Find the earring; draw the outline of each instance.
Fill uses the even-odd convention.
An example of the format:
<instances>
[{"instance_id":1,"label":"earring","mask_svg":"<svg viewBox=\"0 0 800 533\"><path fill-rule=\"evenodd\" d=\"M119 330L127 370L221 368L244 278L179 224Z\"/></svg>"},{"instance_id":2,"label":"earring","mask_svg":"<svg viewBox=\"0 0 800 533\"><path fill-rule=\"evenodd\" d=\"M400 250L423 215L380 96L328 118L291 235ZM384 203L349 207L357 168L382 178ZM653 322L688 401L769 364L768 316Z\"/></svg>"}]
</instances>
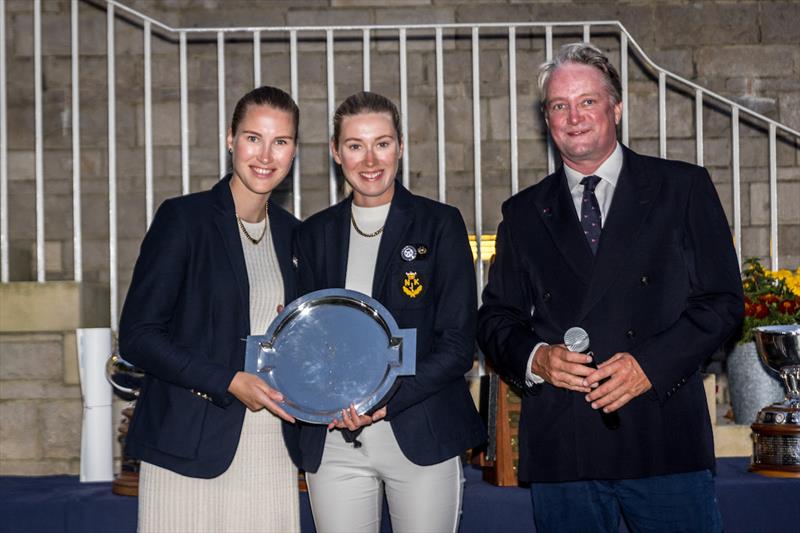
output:
<instances>
[{"instance_id":1,"label":"earring","mask_svg":"<svg viewBox=\"0 0 800 533\"><path fill-rule=\"evenodd\" d=\"M232 147L228 147L228 153L232 155Z\"/></svg>"}]
</instances>

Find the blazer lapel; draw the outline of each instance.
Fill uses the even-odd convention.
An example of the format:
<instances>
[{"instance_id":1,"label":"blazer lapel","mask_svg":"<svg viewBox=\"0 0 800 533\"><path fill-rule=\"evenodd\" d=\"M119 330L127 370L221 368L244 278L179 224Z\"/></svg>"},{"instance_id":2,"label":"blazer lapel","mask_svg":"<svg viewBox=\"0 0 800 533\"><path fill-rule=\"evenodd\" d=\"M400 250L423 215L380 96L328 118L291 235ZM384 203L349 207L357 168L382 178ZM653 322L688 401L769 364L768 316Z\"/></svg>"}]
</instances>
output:
<instances>
[{"instance_id":1,"label":"blazer lapel","mask_svg":"<svg viewBox=\"0 0 800 533\"><path fill-rule=\"evenodd\" d=\"M229 184L230 175L218 182L213 189L217 194L216 202L217 212L215 216L215 222L219 231L233 271L243 308L243 315L247 320L246 331L250 331L249 314L249 282L238 227L235 219L236 215L232 195Z\"/></svg>"},{"instance_id":2,"label":"blazer lapel","mask_svg":"<svg viewBox=\"0 0 800 533\"><path fill-rule=\"evenodd\" d=\"M383 296L382 292L391 262L392 255L399 247L400 242L413 220L413 211L411 210L412 196L410 192L402 186L401 182L395 181L395 192L385 224L380 243L373 278L372 294L374 298L379 299Z\"/></svg>"},{"instance_id":3,"label":"blazer lapel","mask_svg":"<svg viewBox=\"0 0 800 533\"><path fill-rule=\"evenodd\" d=\"M284 299L286 303L290 302L294 299L296 290L295 283L295 274L292 267L291 250L291 241L292 229L286 218L274 213L279 209L270 198L268 211L271 236L274 244L274 248L281 272L284 286Z\"/></svg>"},{"instance_id":4,"label":"blazer lapel","mask_svg":"<svg viewBox=\"0 0 800 533\"><path fill-rule=\"evenodd\" d=\"M333 224L327 225L325 230L326 240L325 246L326 254L326 267L327 287L345 287L350 231L350 223L352 196L338 204Z\"/></svg>"},{"instance_id":5,"label":"blazer lapel","mask_svg":"<svg viewBox=\"0 0 800 533\"><path fill-rule=\"evenodd\" d=\"M535 201L537 212L551 236L555 246L563 256L565 261L582 280L588 284L590 280L594 258L581 228L567 184L565 175L562 167L553 177L549 188Z\"/></svg>"},{"instance_id":6,"label":"blazer lapel","mask_svg":"<svg viewBox=\"0 0 800 533\"><path fill-rule=\"evenodd\" d=\"M653 199L657 196L661 182L659 176L648 174L647 170L630 150L624 149L624 161L607 219L603 228L590 287L582 305L578 322L584 319L586 315L597 303L613 283L620 271L624 270L624 266L641 229L642 224L653 205Z\"/></svg>"}]
</instances>

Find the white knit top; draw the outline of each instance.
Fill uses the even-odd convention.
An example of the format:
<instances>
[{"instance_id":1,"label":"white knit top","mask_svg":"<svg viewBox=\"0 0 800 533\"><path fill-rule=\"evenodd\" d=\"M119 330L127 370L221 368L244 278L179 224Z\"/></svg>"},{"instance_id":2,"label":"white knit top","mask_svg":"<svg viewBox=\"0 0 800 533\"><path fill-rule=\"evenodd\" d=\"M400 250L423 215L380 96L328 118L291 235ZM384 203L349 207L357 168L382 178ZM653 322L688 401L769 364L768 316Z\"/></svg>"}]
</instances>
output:
<instances>
[{"instance_id":1,"label":"white knit top","mask_svg":"<svg viewBox=\"0 0 800 533\"><path fill-rule=\"evenodd\" d=\"M358 291L371 296L374 273L382 233L373 237L366 237L358 233L351 223L350 228L350 240L348 254L345 288ZM384 226L386 221L391 204L389 203L376 207L362 207L352 204L352 214L359 229L364 233L371 234Z\"/></svg>"},{"instance_id":2,"label":"white knit top","mask_svg":"<svg viewBox=\"0 0 800 533\"><path fill-rule=\"evenodd\" d=\"M257 412L246 411L238 447L231 466L221 475L210 480L187 477L148 463L142 463L140 474L138 531L142 533L215 532L243 533L254 532L292 533L300 531L297 471L290 459L282 438L280 419L263 409ZM263 334L276 314L277 305L283 303L283 283L270 231L268 226L263 239L255 245L240 232L249 281L251 334ZM253 224L243 222L250 236L262 235L268 220Z\"/></svg>"}]
</instances>

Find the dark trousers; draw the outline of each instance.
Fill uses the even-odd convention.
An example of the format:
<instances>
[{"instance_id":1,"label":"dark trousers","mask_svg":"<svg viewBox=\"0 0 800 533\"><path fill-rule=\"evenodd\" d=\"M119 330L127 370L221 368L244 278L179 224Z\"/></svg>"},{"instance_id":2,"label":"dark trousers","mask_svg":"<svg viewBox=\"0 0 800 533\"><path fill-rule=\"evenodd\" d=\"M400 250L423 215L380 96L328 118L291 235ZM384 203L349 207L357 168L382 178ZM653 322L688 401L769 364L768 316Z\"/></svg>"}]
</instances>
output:
<instances>
[{"instance_id":1,"label":"dark trousers","mask_svg":"<svg viewBox=\"0 0 800 533\"><path fill-rule=\"evenodd\" d=\"M556 483L536 483L531 486L535 525L538 533L601 532L618 533L620 516L624 517L629 530L634 533L643 532L675 533L680 532L717 533L722 531L721 519L717 506L713 476L709 470L627 480L605 480Z\"/></svg>"}]
</instances>

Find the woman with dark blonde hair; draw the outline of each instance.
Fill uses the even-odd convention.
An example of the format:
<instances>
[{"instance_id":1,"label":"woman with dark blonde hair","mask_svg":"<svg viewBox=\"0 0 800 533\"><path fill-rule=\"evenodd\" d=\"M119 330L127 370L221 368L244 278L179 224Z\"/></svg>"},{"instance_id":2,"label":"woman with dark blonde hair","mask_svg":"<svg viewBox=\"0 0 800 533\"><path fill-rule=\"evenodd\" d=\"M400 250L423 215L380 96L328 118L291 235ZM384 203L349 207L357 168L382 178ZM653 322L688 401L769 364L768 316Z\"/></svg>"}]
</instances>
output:
<instances>
[{"instance_id":1,"label":"woman with dark blonde hair","mask_svg":"<svg viewBox=\"0 0 800 533\"><path fill-rule=\"evenodd\" d=\"M343 201L307 219L294 234L300 294L320 289L342 287L368 294L382 303L392 314L401 328L417 328L416 375L399 378L393 390L370 413L358 413L352 405L327 427L298 423L286 437L297 465L305 470L317 532L378 532L384 489L388 501L394 533L457 531L464 483L460 453L483 442L486 435L463 376L473 363L476 310L475 274L464 222L457 209L410 193L396 179L403 149L399 112L390 100L376 93L362 92L348 97L335 112L331 151L353 193Z\"/></svg>"},{"instance_id":2,"label":"woman with dark blonde hair","mask_svg":"<svg viewBox=\"0 0 800 533\"><path fill-rule=\"evenodd\" d=\"M275 87L260 87L245 95L236 105L227 139L233 170L210 190L168 200L161 205L142 244L120 320L120 350L123 357L147 373L127 438L127 454L142 459L139 495L139 532L286 532L299 531L297 475L282 441L281 420L294 421L279 405L283 397L257 377L243 372L245 343L241 340L251 333L264 334L278 307L295 294L291 260L291 233L298 221L269 198L291 169L296 147L299 110L289 95Z\"/></svg>"}]
</instances>

